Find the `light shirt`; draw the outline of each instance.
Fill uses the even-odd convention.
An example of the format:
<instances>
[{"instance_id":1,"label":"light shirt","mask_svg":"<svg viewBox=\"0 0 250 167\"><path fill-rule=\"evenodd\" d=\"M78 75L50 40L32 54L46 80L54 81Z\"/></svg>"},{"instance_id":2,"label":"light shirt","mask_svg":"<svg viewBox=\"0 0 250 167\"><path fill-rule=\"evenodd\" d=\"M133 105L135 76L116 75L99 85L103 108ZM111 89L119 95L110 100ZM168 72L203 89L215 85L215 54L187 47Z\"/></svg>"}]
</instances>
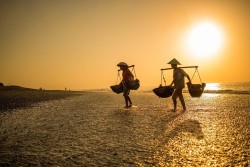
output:
<instances>
[{"instance_id":1,"label":"light shirt","mask_svg":"<svg viewBox=\"0 0 250 167\"><path fill-rule=\"evenodd\" d=\"M180 68L178 68L173 71L174 87L176 89L183 89L185 86L185 82L184 77L187 77L187 73L182 69Z\"/></svg>"}]
</instances>

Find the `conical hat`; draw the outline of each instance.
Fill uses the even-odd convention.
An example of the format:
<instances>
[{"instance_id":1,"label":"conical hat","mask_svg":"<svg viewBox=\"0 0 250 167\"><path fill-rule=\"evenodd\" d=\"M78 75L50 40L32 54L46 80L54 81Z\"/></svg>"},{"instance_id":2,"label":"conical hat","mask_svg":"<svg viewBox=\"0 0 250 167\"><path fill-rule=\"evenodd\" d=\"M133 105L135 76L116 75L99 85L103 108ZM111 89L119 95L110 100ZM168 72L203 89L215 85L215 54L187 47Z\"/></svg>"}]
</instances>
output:
<instances>
[{"instance_id":1,"label":"conical hat","mask_svg":"<svg viewBox=\"0 0 250 167\"><path fill-rule=\"evenodd\" d=\"M129 67L128 66L125 62L121 62L117 64L118 67L121 66Z\"/></svg>"},{"instance_id":2,"label":"conical hat","mask_svg":"<svg viewBox=\"0 0 250 167\"><path fill-rule=\"evenodd\" d=\"M168 64L174 64L181 65L175 58L171 60Z\"/></svg>"}]
</instances>

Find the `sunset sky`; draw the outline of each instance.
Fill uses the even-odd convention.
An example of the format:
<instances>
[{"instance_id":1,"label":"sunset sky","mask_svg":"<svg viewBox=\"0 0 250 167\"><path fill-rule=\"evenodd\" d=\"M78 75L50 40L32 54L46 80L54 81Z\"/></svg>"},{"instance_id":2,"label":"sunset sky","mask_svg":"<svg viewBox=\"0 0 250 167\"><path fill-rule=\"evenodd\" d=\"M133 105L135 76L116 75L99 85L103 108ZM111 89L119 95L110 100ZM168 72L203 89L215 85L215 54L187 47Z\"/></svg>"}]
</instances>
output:
<instances>
[{"instance_id":1,"label":"sunset sky","mask_svg":"<svg viewBox=\"0 0 250 167\"><path fill-rule=\"evenodd\" d=\"M183 66L197 65L203 82L241 82L250 81L250 0L244 0L158 0L154 1L148 0L5 0L0 0L0 81L7 85L18 85L31 88L62 89L66 87L70 89L84 89L107 88L116 83L117 69L117 64L122 61L135 65L136 73L141 82L141 86L158 86L160 82L160 69L170 67L167 63L175 57ZM169 71L164 74L170 85L173 74ZM187 69L187 73L192 76L194 69Z\"/></svg>"}]
</instances>

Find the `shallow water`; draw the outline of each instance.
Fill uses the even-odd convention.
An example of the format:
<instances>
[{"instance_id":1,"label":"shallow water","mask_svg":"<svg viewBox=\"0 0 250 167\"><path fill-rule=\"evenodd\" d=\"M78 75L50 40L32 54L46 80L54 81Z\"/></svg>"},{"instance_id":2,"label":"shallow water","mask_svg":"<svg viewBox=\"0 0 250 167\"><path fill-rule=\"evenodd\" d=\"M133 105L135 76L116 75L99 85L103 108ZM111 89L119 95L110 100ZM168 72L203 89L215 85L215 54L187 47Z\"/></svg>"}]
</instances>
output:
<instances>
[{"instance_id":1,"label":"shallow water","mask_svg":"<svg viewBox=\"0 0 250 167\"><path fill-rule=\"evenodd\" d=\"M250 150L250 94L203 94L201 98L191 98L189 94L184 94L188 111L183 113L178 102L179 111L175 112L171 112L172 102L170 98L166 99L160 99L152 93L148 92L132 91L131 96L132 100L137 107L129 109L123 109L124 102L122 95L118 95L111 92L85 92L81 95L64 99L33 104L33 107L12 110L8 112L0 113L0 165L25 166L102 166L229 166L236 165L245 166L250 165L250 158L249 154Z\"/></svg>"}]
</instances>

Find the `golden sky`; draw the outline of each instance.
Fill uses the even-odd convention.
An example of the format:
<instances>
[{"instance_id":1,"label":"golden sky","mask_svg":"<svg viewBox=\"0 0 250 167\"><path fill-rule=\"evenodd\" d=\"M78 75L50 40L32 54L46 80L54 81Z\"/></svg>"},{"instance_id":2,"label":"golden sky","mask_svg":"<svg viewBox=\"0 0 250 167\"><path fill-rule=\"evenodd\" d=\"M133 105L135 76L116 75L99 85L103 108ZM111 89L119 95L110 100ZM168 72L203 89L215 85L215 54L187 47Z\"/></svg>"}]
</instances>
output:
<instances>
[{"instance_id":1,"label":"golden sky","mask_svg":"<svg viewBox=\"0 0 250 167\"><path fill-rule=\"evenodd\" d=\"M199 0L159 0L155 1L147 0L37 0L0 0L0 81L7 85L19 85L32 88L59 89L69 88L76 89L107 88L111 85L115 84L118 67L115 65L122 61L126 62L130 65L135 64L137 77L141 80L141 86L158 86L160 82L160 69L170 67L167 63L175 57L183 66L197 65L203 82L235 82L250 81L250 0L213 0L209 1ZM194 27L204 22L208 22L217 27L223 38L222 43L218 51L209 55L197 55L190 51L186 39ZM167 81L171 84L172 73L166 72ZM192 76L194 69L188 69L188 74ZM214 37L207 32L207 36Z\"/></svg>"}]
</instances>

